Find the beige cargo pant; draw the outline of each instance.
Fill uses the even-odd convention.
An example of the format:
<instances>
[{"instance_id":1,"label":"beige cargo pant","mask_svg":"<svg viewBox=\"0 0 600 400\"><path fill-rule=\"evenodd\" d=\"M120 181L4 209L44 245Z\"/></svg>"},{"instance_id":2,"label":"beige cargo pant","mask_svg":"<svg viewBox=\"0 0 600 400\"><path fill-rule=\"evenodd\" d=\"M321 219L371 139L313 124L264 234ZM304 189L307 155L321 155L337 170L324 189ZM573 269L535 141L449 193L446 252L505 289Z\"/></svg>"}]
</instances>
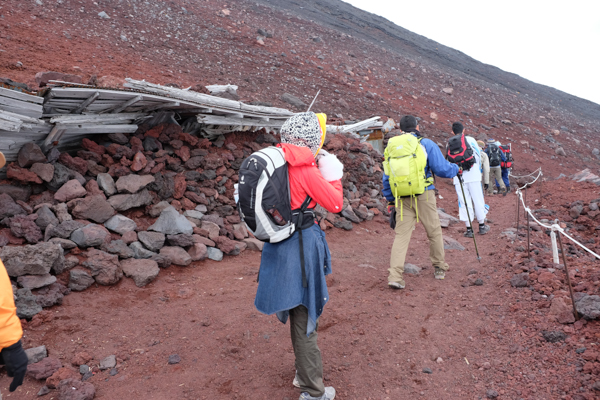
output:
<instances>
[{"instance_id":1,"label":"beige cargo pant","mask_svg":"<svg viewBox=\"0 0 600 400\"><path fill-rule=\"evenodd\" d=\"M503 180L502 179L502 174L501 167L490 167L489 180L489 182L487 194L492 194L494 189L495 189L495 184L494 178L499 183L501 191L506 189L506 187Z\"/></svg>"},{"instance_id":2,"label":"beige cargo pant","mask_svg":"<svg viewBox=\"0 0 600 400\"><path fill-rule=\"evenodd\" d=\"M423 225L426 231L430 244L430 259L433 266L445 271L449 268L445 260L445 254L441 227L436 205L435 191L429 190L422 194L416 196L416 200L411 198L404 198L398 199L398 206L396 209L396 218L395 237L391 253L388 282L397 282L404 285L403 277L405 260L412 233L414 229L417 218L417 210L419 220Z\"/></svg>"}]
</instances>

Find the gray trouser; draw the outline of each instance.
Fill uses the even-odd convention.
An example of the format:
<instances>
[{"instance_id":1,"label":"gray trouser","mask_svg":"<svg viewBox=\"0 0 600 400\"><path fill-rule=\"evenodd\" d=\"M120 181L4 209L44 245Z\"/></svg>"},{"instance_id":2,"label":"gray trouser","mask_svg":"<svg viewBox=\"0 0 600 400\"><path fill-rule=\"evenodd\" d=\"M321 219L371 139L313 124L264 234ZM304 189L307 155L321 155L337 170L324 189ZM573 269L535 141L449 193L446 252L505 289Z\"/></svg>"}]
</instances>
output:
<instances>
[{"instance_id":1,"label":"gray trouser","mask_svg":"<svg viewBox=\"0 0 600 400\"><path fill-rule=\"evenodd\" d=\"M299 306L289 311L290 323L291 339L295 355L295 365L300 386L302 392L308 392L311 397L319 397L324 394L323 373L322 362L320 350L317 345L317 338L318 320L314 331L307 338L308 309L303 306Z\"/></svg>"}]
</instances>

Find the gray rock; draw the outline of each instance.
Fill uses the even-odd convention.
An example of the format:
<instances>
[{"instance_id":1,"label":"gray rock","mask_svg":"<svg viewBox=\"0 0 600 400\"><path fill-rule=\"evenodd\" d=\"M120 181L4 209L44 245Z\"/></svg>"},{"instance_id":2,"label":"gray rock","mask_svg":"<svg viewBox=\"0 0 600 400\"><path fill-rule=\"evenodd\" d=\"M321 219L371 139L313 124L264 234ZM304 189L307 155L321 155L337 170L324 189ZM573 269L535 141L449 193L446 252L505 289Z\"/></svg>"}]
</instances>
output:
<instances>
[{"instance_id":1,"label":"gray rock","mask_svg":"<svg viewBox=\"0 0 600 400\"><path fill-rule=\"evenodd\" d=\"M156 253L146 249L142 243L138 241L137 241L130 244L129 247L133 252L134 254L134 258L139 259L147 259L152 257L156 255Z\"/></svg>"},{"instance_id":2,"label":"gray rock","mask_svg":"<svg viewBox=\"0 0 600 400\"><path fill-rule=\"evenodd\" d=\"M542 331L542 335L543 337L547 342L554 343L558 342L563 341L567 338L567 336L564 332L560 331Z\"/></svg>"},{"instance_id":3,"label":"gray rock","mask_svg":"<svg viewBox=\"0 0 600 400\"><path fill-rule=\"evenodd\" d=\"M569 212L569 214L572 219L576 219L580 217L582 210L583 212L583 205L581 204L576 204L572 206Z\"/></svg>"},{"instance_id":4,"label":"gray rock","mask_svg":"<svg viewBox=\"0 0 600 400\"><path fill-rule=\"evenodd\" d=\"M114 134L109 134L108 137L111 141L118 144L125 145L129 143L129 139L122 133L112 133Z\"/></svg>"},{"instance_id":5,"label":"gray rock","mask_svg":"<svg viewBox=\"0 0 600 400\"><path fill-rule=\"evenodd\" d=\"M132 249L125 244L122 240L116 240L109 242L111 243L103 247L103 250L109 253L118 255L122 259L126 259L134 257L135 255Z\"/></svg>"},{"instance_id":6,"label":"gray rock","mask_svg":"<svg viewBox=\"0 0 600 400\"><path fill-rule=\"evenodd\" d=\"M83 291L89 287L95 282L93 277L85 270L76 269L70 271L70 277L68 286L71 290L76 291Z\"/></svg>"},{"instance_id":7,"label":"gray rock","mask_svg":"<svg viewBox=\"0 0 600 400\"><path fill-rule=\"evenodd\" d=\"M452 238L447 236L443 236L444 248L446 250L457 250L464 251L465 249L458 241Z\"/></svg>"},{"instance_id":8,"label":"gray rock","mask_svg":"<svg viewBox=\"0 0 600 400\"><path fill-rule=\"evenodd\" d=\"M200 213L206 214L208 210L206 205L200 204L195 207L195 211L202 212Z\"/></svg>"},{"instance_id":9,"label":"gray rock","mask_svg":"<svg viewBox=\"0 0 600 400\"><path fill-rule=\"evenodd\" d=\"M519 288L522 287L526 287L530 284L528 284L528 280L529 274L527 273L520 273L522 274L517 274L512 277L510 281L511 285L511 286Z\"/></svg>"},{"instance_id":10,"label":"gray rock","mask_svg":"<svg viewBox=\"0 0 600 400\"><path fill-rule=\"evenodd\" d=\"M103 19L110 19L110 16L104 11L102 11L98 13L98 16Z\"/></svg>"},{"instance_id":11,"label":"gray rock","mask_svg":"<svg viewBox=\"0 0 600 400\"><path fill-rule=\"evenodd\" d=\"M56 281L55 283L37 290L35 294L36 296L36 302L43 308L47 307L51 307L55 305L61 305L63 301L64 294L71 292L68 288Z\"/></svg>"},{"instance_id":12,"label":"gray rock","mask_svg":"<svg viewBox=\"0 0 600 400\"><path fill-rule=\"evenodd\" d=\"M121 265L124 275L133 279L137 287L142 287L153 281L158 276L159 270L157 262L149 259L129 259L121 262Z\"/></svg>"},{"instance_id":13,"label":"gray rock","mask_svg":"<svg viewBox=\"0 0 600 400\"><path fill-rule=\"evenodd\" d=\"M58 219L48 206L44 205L35 212L38 216L35 222L40 229L45 230L48 225L59 226L59 221Z\"/></svg>"},{"instance_id":14,"label":"gray rock","mask_svg":"<svg viewBox=\"0 0 600 400\"><path fill-rule=\"evenodd\" d=\"M71 378L62 380L58 383L57 390L58 393L57 398L61 400L92 400L95 396L95 388L93 384L82 381L78 379ZM85 380L87 375L94 375L90 372L81 379Z\"/></svg>"},{"instance_id":15,"label":"gray rock","mask_svg":"<svg viewBox=\"0 0 600 400\"><path fill-rule=\"evenodd\" d=\"M116 188L119 193L126 193L133 194L138 192L156 180L152 175L144 175L142 176L134 174L130 174L132 175L123 176L118 179L116 183Z\"/></svg>"},{"instance_id":16,"label":"gray rock","mask_svg":"<svg viewBox=\"0 0 600 400\"><path fill-rule=\"evenodd\" d=\"M64 270L66 271L70 270L78 265L79 265L79 259L75 256L72 255L70 256L65 257Z\"/></svg>"},{"instance_id":17,"label":"gray rock","mask_svg":"<svg viewBox=\"0 0 600 400\"><path fill-rule=\"evenodd\" d=\"M55 243L61 245L61 247L65 250L69 250L74 248L77 247L76 243L68 239L58 238L60 237L50 238L49 241L51 243Z\"/></svg>"},{"instance_id":18,"label":"gray rock","mask_svg":"<svg viewBox=\"0 0 600 400\"><path fill-rule=\"evenodd\" d=\"M166 201L162 201L150 207L148 214L152 217L155 217L153 218L159 217L163 210L170 206L170 204Z\"/></svg>"},{"instance_id":19,"label":"gray rock","mask_svg":"<svg viewBox=\"0 0 600 400\"><path fill-rule=\"evenodd\" d=\"M204 214L201 212L194 210L186 210L183 215L187 217L193 218L199 220L200 220L203 218Z\"/></svg>"},{"instance_id":20,"label":"gray rock","mask_svg":"<svg viewBox=\"0 0 600 400\"><path fill-rule=\"evenodd\" d=\"M456 223L460 222L461 221L457 218L450 215L439 209L437 210L438 212L439 218L442 219L447 220L449 225Z\"/></svg>"},{"instance_id":21,"label":"gray rock","mask_svg":"<svg viewBox=\"0 0 600 400\"><path fill-rule=\"evenodd\" d=\"M592 155L597 156L599 156L600 154L600 150L598 148L594 148L592 151Z\"/></svg>"},{"instance_id":22,"label":"gray rock","mask_svg":"<svg viewBox=\"0 0 600 400\"><path fill-rule=\"evenodd\" d=\"M160 216L154 224L147 229L163 233L169 235L173 235L183 233L192 235L193 231L193 228L190 222L183 215L179 214L175 208L170 205L161 212Z\"/></svg>"},{"instance_id":23,"label":"gray rock","mask_svg":"<svg viewBox=\"0 0 600 400\"><path fill-rule=\"evenodd\" d=\"M121 235L129 231L133 231L137 229L137 224L131 219L124 216L120 214L116 214L104 223L104 226L108 229L114 232L121 234Z\"/></svg>"},{"instance_id":24,"label":"gray rock","mask_svg":"<svg viewBox=\"0 0 600 400\"><path fill-rule=\"evenodd\" d=\"M167 240L169 244L169 245L173 246L184 247L189 247L193 245L194 244L194 240L192 235L190 234L178 234L176 235L167 235Z\"/></svg>"},{"instance_id":25,"label":"gray rock","mask_svg":"<svg viewBox=\"0 0 600 400\"><path fill-rule=\"evenodd\" d=\"M168 268L171 264L171 259L165 255L157 254L153 255L150 259L156 262L160 269L161 268Z\"/></svg>"},{"instance_id":26,"label":"gray rock","mask_svg":"<svg viewBox=\"0 0 600 400\"><path fill-rule=\"evenodd\" d=\"M44 275L49 273L55 263L62 261L64 264L63 250L59 244L45 242L34 245L18 246L4 246L0 252L0 257L3 261L9 276L16 277L24 275Z\"/></svg>"},{"instance_id":27,"label":"gray rock","mask_svg":"<svg viewBox=\"0 0 600 400\"><path fill-rule=\"evenodd\" d=\"M360 223L361 219L355 214L351 206L347 206L342 212L342 216L354 223Z\"/></svg>"},{"instance_id":28,"label":"gray rock","mask_svg":"<svg viewBox=\"0 0 600 400\"><path fill-rule=\"evenodd\" d=\"M413 264L407 263L405 263L404 268L404 273L410 274L417 275L421 272L421 268Z\"/></svg>"},{"instance_id":29,"label":"gray rock","mask_svg":"<svg viewBox=\"0 0 600 400\"><path fill-rule=\"evenodd\" d=\"M348 231L353 229L353 225L351 221L347 220L346 218L342 218L338 216L337 215L333 223L333 224L336 228L341 229L348 230Z\"/></svg>"},{"instance_id":30,"label":"gray rock","mask_svg":"<svg viewBox=\"0 0 600 400\"><path fill-rule=\"evenodd\" d=\"M77 202L77 205L72 209L71 214L78 219L90 220L97 223L103 223L115 215L115 211L108 201L104 197L104 195L98 194L99 195L89 196Z\"/></svg>"},{"instance_id":31,"label":"gray rock","mask_svg":"<svg viewBox=\"0 0 600 400\"><path fill-rule=\"evenodd\" d=\"M69 214L67 204L65 203L60 203L53 206L52 205L52 210L53 210L60 223L67 222L65 221L70 221L74 218Z\"/></svg>"},{"instance_id":32,"label":"gray rock","mask_svg":"<svg viewBox=\"0 0 600 400\"><path fill-rule=\"evenodd\" d=\"M46 163L47 159L38 145L32 142L30 142L23 145L20 149L17 155L17 162L19 166L23 168L27 168L31 166L35 163Z\"/></svg>"},{"instance_id":33,"label":"gray rock","mask_svg":"<svg viewBox=\"0 0 600 400\"><path fill-rule=\"evenodd\" d=\"M33 348L25 349L25 352L28 358L28 365L36 363L47 357L47 351L46 346L42 345L42 346L35 347Z\"/></svg>"},{"instance_id":34,"label":"gray rock","mask_svg":"<svg viewBox=\"0 0 600 400\"><path fill-rule=\"evenodd\" d=\"M182 266L188 266L192 261L190 254L180 247L170 246L166 246L160 249L160 254L170 258L172 264Z\"/></svg>"},{"instance_id":35,"label":"gray rock","mask_svg":"<svg viewBox=\"0 0 600 400\"><path fill-rule=\"evenodd\" d=\"M490 389L489 388L486 392L486 397L489 399L494 399L498 398L499 394L496 390Z\"/></svg>"},{"instance_id":36,"label":"gray rock","mask_svg":"<svg viewBox=\"0 0 600 400\"><path fill-rule=\"evenodd\" d=\"M106 229L103 226L95 224L90 224L76 230L71 234L70 239L74 242L81 248L94 247L102 245L105 241L110 235Z\"/></svg>"},{"instance_id":37,"label":"gray rock","mask_svg":"<svg viewBox=\"0 0 600 400\"><path fill-rule=\"evenodd\" d=\"M107 197L114 195L117 191L113 178L107 173L99 173L96 178L99 187L103 190Z\"/></svg>"},{"instance_id":38,"label":"gray rock","mask_svg":"<svg viewBox=\"0 0 600 400\"><path fill-rule=\"evenodd\" d=\"M46 236L53 237L57 237L65 239L68 239L75 230L82 228L85 226L82 222L71 220L66 221L62 222L56 227L52 227L48 226L46 230Z\"/></svg>"},{"instance_id":39,"label":"gray rock","mask_svg":"<svg viewBox=\"0 0 600 400\"><path fill-rule=\"evenodd\" d=\"M137 193L133 194L120 194L110 197L108 201L115 210L120 211L125 211L129 209L143 206L148 205L152 203L152 197L150 193L147 189L143 189L143 190Z\"/></svg>"},{"instance_id":40,"label":"gray rock","mask_svg":"<svg viewBox=\"0 0 600 400\"><path fill-rule=\"evenodd\" d=\"M55 276L48 274L43 275L26 275L18 277L17 281L21 287L32 290L32 289L36 289L44 287L53 284L57 280Z\"/></svg>"},{"instance_id":41,"label":"gray rock","mask_svg":"<svg viewBox=\"0 0 600 400\"><path fill-rule=\"evenodd\" d=\"M12 197L4 193L0 193L0 220L8 217L12 217L16 215L25 215L27 214L23 208L14 201Z\"/></svg>"},{"instance_id":42,"label":"gray rock","mask_svg":"<svg viewBox=\"0 0 600 400\"><path fill-rule=\"evenodd\" d=\"M284 93L281 97L281 100L297 108L301 109L305 109L307 106L304 102L297 97L292 95L288 93Z\"/></svg>"},{"instance_id":43,"label":"gray rock","mask_svg":"<svg viewBox=\"0 0 600 400\"><path fill-rule=\"evenodd\" d=\"M9 185L5 184L0 186L0 194L5 194L11 197L14 201L19 200L26 202L29 201L29 198L32 192L32 186L21 186ZM1 206L0 210L2 210Z\"/></svg>"},{"instance_id":44,"label":"gray rock","mask_svg":"<svg viewBox=\"0 0 600 400\"><path fill-rule=\"evenodd\" d=\"M143 231L138 233L138 239L145 247L151 251L156 252L160 250L164 246L165 240L165 234L158 232L153 232Z\"/></svg>"},{"instance_id":45,"label":"gray rock","mask_svg":"<svg viewBox=\"0 0 600 400\"><path fill-rule=\"evenodd\" d=\"M181 358L179 355L175 354L171 355L170 355L168 359L168 364L178 364L181 362Z\"/></svg>"},{"instance_id":46,"label":"gray rock","mask_svg":"<svg viewBox=\"0 0 600 400\"><path fill-rule=\"evenodd\" d=\"M428 374L432 374L433 372L431 368L426 367L422 369L422 372Z\"/></svg>"},{"instance_id":47,"label":"gray rock","mask_svg":"<svg viewBox=\"0 0 600 400\"><path fill-rule=\"evenodd\" d=\"M222 251L217 248L213 247L208 247L207 250L207 257L211 260L218 261L222 261L224 255Z\"/></svg>"},{"instance_id":48,"label":"gray rock","mask_svg":"<svg viewBox=\"0 0 600 400\"><path fill-rule=\"evenodd\" d=\"M589 205L590 212L591 211L596 211L600 208L599 207L597 202L591 202Z\"/></svg>"},{"instance_id":49,"label":"gray rock","mask_svg":"<svg viewBox=\"0 0 600 400\"><path fill-rule=\"evenodd\" d=\"M114 355L110 355L102 360L99 365L99 369L101 370L105 370L115 368L116 364L116 356Z\"/></svg>"},{"instance_id":50,"label":"gray rock","mask_svg":"<svg viewBox=\"0 0 600 400\"><path fill-rule=\"evenodd\" d=\"M555 149L555 153L558 155L562 156L566 156L566 154L565 150L561 147L558 147Z\"/></svg>"},{"instance_id":51,"label":"gray rock","mask_svg":"<svg viewBox=\"0 0 600 400\"><path fill-rule=\"evenodd\" d=\"M577 312L587 320L592 320L597 319L600 315L600 296L596 295L589 295L585 294L578 300L576 300L575 304Z\"/></svg>"},{"instance_id":52,"label":"gray rock","mask_svg":"<svg viewBox=\"0 0 600 400\"><path fill-rule=\"evenodd\" d=\"M17 289L15 303L17 310L17 315L19 318L30 319L37 314L42 311L42 307L36 302L36 296L32 294L30 289L21 288L23 289Z\"/></svg>"},{"instance_id":53,"label":"gray rock","mask_svg":"<svg viewBox=\"0 0 600 400\"><path fill-rule=\"evenodd\" d=\"M85 365L80 365L79 370L80 374L84 375L90 371L90 367L89 366L84 364Z\"/></svg>"},{"instance_id":54,"label":"gray rock","mask_svg":"<svg viewBox=\"0 0 600 400\"><path fill-rule=\"evenodd\" d=\"M118 282L122 278L123 274L118 258L118 256L96 249L92 249L87 252L87 259L83 264L83 266L89 268L91 270L91 274L97 283L103 285L112 285Z\"/></svg>"}]
</instances>

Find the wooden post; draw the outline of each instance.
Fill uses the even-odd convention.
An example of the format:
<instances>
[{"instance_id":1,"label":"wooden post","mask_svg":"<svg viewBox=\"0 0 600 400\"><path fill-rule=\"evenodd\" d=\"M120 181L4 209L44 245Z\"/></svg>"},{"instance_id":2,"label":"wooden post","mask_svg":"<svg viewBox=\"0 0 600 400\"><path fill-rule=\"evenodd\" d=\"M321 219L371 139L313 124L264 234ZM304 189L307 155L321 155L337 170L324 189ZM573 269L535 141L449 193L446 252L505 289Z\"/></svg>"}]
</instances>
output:
<instances>
[{"instance_id":1,"label":"wooden post","mask_svg":"<svg viewBox=\"0 0 600 400\"><path fill-rule=\"evenodd\" d=\"M520 191L521 190L517 189L517 196L516 200L517 204L517 217L516 222L517 236L518 234L519 227L520 201L520 194L519 196Z\"/></svg>"},{"instance_id":2,"label":"wooden post","mask_svg":"<svg viewBox=\"0 0 600 400\"><path fill-rule=\"evenodd\" d=\"M566 257L562 243L560 231L557 236L558 236L558 240L561 250L563 260L564 268L565 266L566 277L569 288L569 290L572 301L573 310L576 320L579 320L579 316L577 312L573 295L573 291L570 279L570 277L567 264Z\"/></svg>"}]
</instances>

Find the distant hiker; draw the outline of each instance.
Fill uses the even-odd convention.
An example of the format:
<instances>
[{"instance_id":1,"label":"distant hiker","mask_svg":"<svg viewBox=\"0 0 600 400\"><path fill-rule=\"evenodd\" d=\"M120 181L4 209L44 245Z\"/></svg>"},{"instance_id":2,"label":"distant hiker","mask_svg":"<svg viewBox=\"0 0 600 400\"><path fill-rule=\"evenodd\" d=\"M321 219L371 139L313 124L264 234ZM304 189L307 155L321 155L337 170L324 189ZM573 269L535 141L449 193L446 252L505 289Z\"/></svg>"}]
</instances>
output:
<instances>
[{"instance_id":1,"label":"distant hiker","mask_svg":"<svg viewBox=\"0 0 600 400\"><path fill-rule=\"evenodd\" d=\"M511 144L509 144L499 146L499 147L505 157L506 161L501 163L502 179L507 189L507 192L510 192L510 188L509 173L512 167L513 159L511 148Z\"/></svg>"},{"instance_id":2,"label":"distant hiker","mask_svg":"<svg viewBox=\"0 0 600 400\"><path fill-rule=\"evenodd\" d=\"M489 186L489 178L490 168L488 155L485 152L485 143L479 139L477 142L480 150L482 170L483 186L484 191L487 191Z\"/></svg>"},{"instance_id":3,"label":"distant hiker","mask_svg":"<svg viewBox=\"0 0 600 400\"><path fill-rule=\"evenodd\" d=\"M458 176L453 178L454 183L458 198L459 208L459 216L460 220L465 222L467 230L463 236L473 238L473 231L468 216L472 219L476 218L479 223L479 228L478 233L484 235L490 230L489 226L485 225L486 211L484 197L481 182L482 175L481 170L481 151L474 138L464 135L465 127L459 121L452 124L452 130L455 135L463 135L465 139L465 145L471 147L474 160L474 164L468 169L462 171L462 178L463 184L461 189L461 183ZM465 206L465 198L468 209L468 214Z\"/></svg>"},{"instance_id":4,"label":"distant hiker","mask_svg":"<svg viewBox=\"0 0 600 400\"><path fill-rule=\"evenodd\" d=\"M341 181L343 174L343 166L336 156L321 150L326 132L326 115L304 112L293 116L284 123L281 129L281 143L279 147L283 149L288 168L292 210L298 211L309 195L310 202L303 218L302 243L304 262L304 277L299 254L300 245L298 230L286 240L276 243L265 243L262 254L255 305L260 312L270 315L275 313L283 324L290 318L291 339L295 355L296 375L292 383L301 390L300 400L318 399L329 400L335 398L335 388L324 387L321 354L317 344L318 319L329 299L325 276L331 273L331 257L324 233L315 222L314 207L319 204L332 213L340 213L343 205L343 189Z\"/></svg>"},{"instance_id":5,"label":"distant hiker","mask_svg":"<svg viewBox=\"0 0 600 400\"><path fill-rule=\"evenodd\" d=\"M416 118L412 116L404 116L400 121L400 127L403 134L390 139L385 151L383 183L383 194L388 201L388 209L392 214L391 221L396 233L391 253L388 284L393 289L405 289L405 282L403 278L405 260L411 236L416 222L422 222L430 242L430 257L434 270L435 279L444 279L448 266L445 259L442 231L436 205L432 173L443 178L452 178L458 174L459 168L445 160L437 144L421 135Z\"/></svg>"},{"instance_id":6,"label":"distant hiker","mask_svg":"<svg viewBox=\"0 0 600 400\"><path fill-rule=\"evenodd\" d=\"M497 187L497 192L506 195L507 191L506 187L502 179L501 163L506 161L505 157L499 147L499 143L492 139L488 139L488 145L485 151L489 158L490 170L489 180L492 185L488 189L488 194L492 194L494 179Z\"/></svg>"},{"instance_id":7,"label":"distant hiker","mask_svg":"<svg viewBox=\"0 0 600 400\"><path fill-rule=\"evenodd\" d=\"M4 364L7 372L8 376L13 378L9 388L9 392L14 392L18 386L22 385L27 368L28 362L28 358L21 344L21 340L23 333L20 320L17 316L12 287L7 271L1 260L0 262L0 364Z\"/></svg>"}]
</instances>

